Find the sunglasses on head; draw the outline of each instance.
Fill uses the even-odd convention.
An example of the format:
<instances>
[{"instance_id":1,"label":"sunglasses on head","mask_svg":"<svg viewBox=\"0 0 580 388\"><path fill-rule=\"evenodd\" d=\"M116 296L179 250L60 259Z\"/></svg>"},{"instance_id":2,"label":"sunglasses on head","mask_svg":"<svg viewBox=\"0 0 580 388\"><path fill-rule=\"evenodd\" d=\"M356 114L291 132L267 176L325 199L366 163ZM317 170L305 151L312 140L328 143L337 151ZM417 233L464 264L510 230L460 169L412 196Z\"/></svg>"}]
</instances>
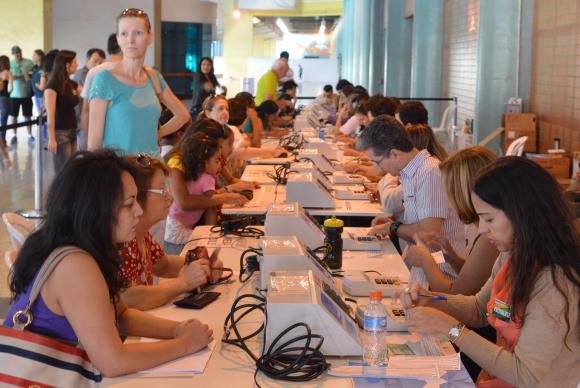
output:
<instances>
[{"instance_id":1,"label":"sunglasses on head","mask_svg":"<svg viewBox=\"0 0 580 388\"><path fill-rule=\"evenodd\" d=\"M146 168L151 167L152 163L152 158L148 155L143 153L139 153L136 158L136 161L139 166Z\"/></svg>"},{"instance_id":2,"label":"sunglasses on head","mask_svg":"<svg viewBox=\"0 0 580 388\"><path fill-rule=\"evenodd\" d=\"M121 12L120 16L148 16L146 12L140 9L136 8L126 8Z\"/></svg>"}]
</instances>

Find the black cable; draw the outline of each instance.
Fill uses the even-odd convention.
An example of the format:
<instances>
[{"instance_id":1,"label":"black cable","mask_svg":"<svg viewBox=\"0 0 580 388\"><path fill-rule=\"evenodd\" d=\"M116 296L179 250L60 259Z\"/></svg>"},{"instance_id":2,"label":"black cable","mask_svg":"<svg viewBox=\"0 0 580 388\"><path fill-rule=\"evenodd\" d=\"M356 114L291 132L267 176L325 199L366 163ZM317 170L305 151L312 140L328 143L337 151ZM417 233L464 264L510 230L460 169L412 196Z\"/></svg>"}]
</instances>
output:
<instances>
[{"instance_id":1,"label":"black cable","mask_svg":"<svg viewBox=\"0 0 580 388\"><path fill-rule=\"evenodd\" d=\"M219 233L221 237L228 235L233 235L239 237L259 238L264 235L264 231L254 227L250 226L251 225L260 222L252 216L245 216L239 218L227 220L222 220L221 224L213 226L209 229L211 233Z\"/></svg>"},{"instance_id":2,"label":"black cable","mask_svg":"<svg viewBox=\"0 0 580 388\"><path fill-rule=\"evenodd\" d=\"M285 163L274 167L274 172L266 172L266 176L267 176L271 179L277 184L285 185L287 182L287 176L289 172L290 167L290 163Z\"/></svg>"},{"instance_id":3,"label":"black cable","mask_svg":"<svg viewBox=\"0 0 580 388\"><path fill-rule=\"evenodd\" d=\"M279 147L285 148L287 151L291 152L298 149L302 148L304 142L304 138L301 133L295 132L280 138L279 143Z\"/></svg>"},{"instance_id":4,"label":"black cable","mask_svg":"<svg viewBox=\"0 0 580 388\"><path fill-rule=\"evenodd\" d=\"M234 301L231 309L224 322L224 336L221 342L233 345L241 349L252 358L256 365L254 376L254 382L259 387L256 374L260 371L272 379L295 382L309 381L318 377L330 367L320 349L324 340L322 336L312 333L308 325L302 322L291 325L279 334L271 343L267 350L264 338L261 357L256 355L248 348L245 342L263 332L265 336L268 320L266 306L266 299L252 294L243 294ZM264 317L263 322L258 329L247 335L242 336L237 327L238 322L252 312L257 310L263 311ZM306 332L279 344L287 334L302 327ZM296 346L297 342L306 341L303 345ZM247 302L246 299L251 299L253 303ZM234 338L229 338L232 333Z\"/></svg>"},{"instance_id":5,"label":"black cable","mask_svg":"<svg viewBox=\"0 0 580 388\"><path fill-rule=\"evenodd\" d=\"M255 271L259 270L259 266L257 257L262 255L261 249L253 248L247 248L240 256L240 261L239 282L245 283L253 274ZM254 257L248 256L250 253L254 253Z\"/></svg>"}]
</instances>

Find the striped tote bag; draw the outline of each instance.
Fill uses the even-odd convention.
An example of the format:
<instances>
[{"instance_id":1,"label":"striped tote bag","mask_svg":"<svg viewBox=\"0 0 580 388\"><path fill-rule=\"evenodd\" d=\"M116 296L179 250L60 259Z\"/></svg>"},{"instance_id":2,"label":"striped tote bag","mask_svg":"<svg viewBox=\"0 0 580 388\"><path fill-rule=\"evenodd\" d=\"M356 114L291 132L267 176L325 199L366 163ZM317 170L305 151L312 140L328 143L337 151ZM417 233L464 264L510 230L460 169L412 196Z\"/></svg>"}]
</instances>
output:
<instances>
[{"instance_id":1,"label":"striped tote bag","mask_svg":"<svg viewBox=\"0 0 580 388\"><path fill-rule=\"evenodd\" d=\"M97 387L102 379L102 375L93 365L84 350L71 344L25 330L33 319L30 309L39 294L43 284L56 266L66 255L79 250L79 248L69 246L56 249L46 260L40 270L31 291L29 301L24 309L15 313L13 318L14 328L0 326L0 386L43 387ZM25 318L25 323L20 319Z\"/></svg>"}]
</instances>

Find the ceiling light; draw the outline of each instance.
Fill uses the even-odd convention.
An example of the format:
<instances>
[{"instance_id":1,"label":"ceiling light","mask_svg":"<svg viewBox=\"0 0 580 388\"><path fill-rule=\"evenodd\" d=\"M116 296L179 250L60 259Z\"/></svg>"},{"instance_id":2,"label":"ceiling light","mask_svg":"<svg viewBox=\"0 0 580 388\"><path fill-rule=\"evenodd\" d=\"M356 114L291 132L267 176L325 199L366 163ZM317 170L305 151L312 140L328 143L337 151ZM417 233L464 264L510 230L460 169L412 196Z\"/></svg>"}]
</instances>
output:
<instances>
[{"instance_id":1,"label":"ceiling light","mask_svg":"<svg viewBox=\"0 0 580 388\"><path fill-rule=\"evenodd\" d=\"M237 19L241 17L241 13L239 9L235 9L233 12L233 17Z\"/></svg>"},{"instance_id":2,"label":"ceiling light","mask_svg":"<svg viewBox=\"0 0 580 388\"><path fill-rule=\"evenodd\" d=\"M280 29L284 35L289 35L290 33L290 32L287 27L283 20L277 17L276 24Z\"/></svg>"}]
</instances>

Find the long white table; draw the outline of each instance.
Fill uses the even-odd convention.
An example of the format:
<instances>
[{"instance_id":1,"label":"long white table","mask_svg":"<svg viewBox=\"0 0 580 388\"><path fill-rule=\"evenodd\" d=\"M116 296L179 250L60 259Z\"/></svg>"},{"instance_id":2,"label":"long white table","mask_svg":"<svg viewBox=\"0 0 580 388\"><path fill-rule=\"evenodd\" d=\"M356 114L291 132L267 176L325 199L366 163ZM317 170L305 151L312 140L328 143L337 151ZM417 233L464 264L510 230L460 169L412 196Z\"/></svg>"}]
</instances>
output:
<instances>
[{"instance_id":1,"label":"long white table","mask_svg":"<svg viewBox=\"0 0 580 388\"><path fill-rule=\"evenodd\" d=\"M269 205L275 203L284 203L286 196L286 190L285 186L277 185L265 185L255 190L253 199L241 207L226 205L222 208L222 213L228 215L261 215L265 214ZM335 199L335 209L329 209L308 208L309 213L314 216L342 216L347 217L351 216L362 217L374 217L384 215L380 203L372 203L367 200L341 200Z\"/></svg>"},{"instance_id":2,"label":"long white table","mask_svg":"<svg viewBox=\"0 0 580 388\"><path fill-rule=\"evenodd\" d=\"M211 287L212 291L217 291L221 293L220 297L210 305L201 310L180 309L172 305L165 306L149 311L153 314L169 319L180 321L192 318L197 318L206 323L213 329L216 346L203 374L183 376L144 377L138 373L122 377L105 379L103 385L114 387L218 387L253 387L255 366L250 357L237 347L221 343L224 319L234 299L244 293L252 293L257 283L249 282L243 285L238 282L237 275L239 268L239 255L248 246L258 244L256 239L249 240L229 248L222 248L220 256L226 267L232 268L235 272L230 284ZM403 265L399 255L392 253L360 252L345 252L343 262L344 270L361 269L370 269L385 271ZM270 379L258 373L258 381L262 387L316 387L331 386L335 388L353 388L353 380L349 378L337 378L325 374L315 380L304 383L290 383ZM448 372L444 379L450 382L450 387L472 387L467 371ZM257 314L239 325L241 332L249 333L260 325L261 317ZM401 380L389 379L388 386L407 388L423 386L424 382L413 380ZM389 342L400 343L407 339L419 339L411 334L389 334ZM248 344L255 353L259 354L261 342L255 339ZM329 358L328 360L332 365L344 364L348 358ZM192 239L208 231L193 231ZM194 245L184 247L184 252Z\"/></svg>"}]
</instances>

